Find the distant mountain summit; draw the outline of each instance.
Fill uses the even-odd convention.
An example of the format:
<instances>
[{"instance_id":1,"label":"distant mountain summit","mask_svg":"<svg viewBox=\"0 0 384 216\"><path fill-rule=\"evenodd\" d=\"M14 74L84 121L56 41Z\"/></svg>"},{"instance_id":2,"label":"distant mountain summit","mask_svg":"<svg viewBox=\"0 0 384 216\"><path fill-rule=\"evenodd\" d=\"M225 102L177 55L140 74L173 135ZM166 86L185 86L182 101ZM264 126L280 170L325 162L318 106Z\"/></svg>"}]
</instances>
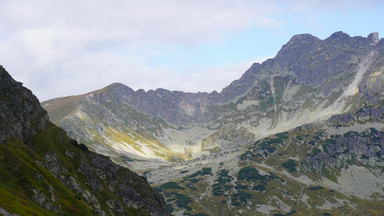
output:
<instances>
[{"instance_id":1,"label":"distant mountain summit","mask_svg":"<svg viewBox=\"0 0 384 216\"><path fill-rule=\"evenodd\" d=\"M377 33L373 33L366 37L352 37L342 32L336 32L323 41L309 34L295 35L278 53L275 58L267 60L261 64L255 63L243 75L240 79L233 82L219 93L187 93L162 89L147 91L141 90L135 91L120 83L113 84L103 89L79 96L65 97L46 101L41 104L48 112L51 119L66 130L71 137L85 143L90 148L100 153L111 156L115 161L122 161L120 155L140 160L180 160L197 157L210 152L242 147L256 139L278 132L284 131L306 123L326 119L333 115L345 112L369 98L366 92L362 94L357 91L374 70L381 68L384 41L378 39ZM380 89L374 89L373 94L380 93Z\"/></svg>"},{"instance_id":2,"label":"distant mountain summit","mask_svg":"<svg viewBox=\"0 0 384 216\"><path fill-rule=\"evenodd\" d=\"M66 135L65 131L50 122L46 111L41 107L39 102L32 92L13 79L1 65L0 67L0 211L0 215L160 215L158 216L169 215L164 199L150 187L147 180L126 168L114 164L109 158L90 152L84 144L80 144Z\"/></svg>"}]
</instances>

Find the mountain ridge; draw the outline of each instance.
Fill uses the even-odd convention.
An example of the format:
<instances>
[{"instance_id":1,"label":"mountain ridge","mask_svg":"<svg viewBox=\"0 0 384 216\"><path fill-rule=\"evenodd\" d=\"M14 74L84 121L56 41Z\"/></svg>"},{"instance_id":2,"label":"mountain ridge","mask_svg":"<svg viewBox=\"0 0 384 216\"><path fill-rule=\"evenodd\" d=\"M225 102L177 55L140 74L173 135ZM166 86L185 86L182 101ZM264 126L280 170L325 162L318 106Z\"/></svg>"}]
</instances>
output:
<instances>
[{"instance_id":1,"label":"mountain ridge","mask_svg":"<svg viewBox=\"0 0 384 216\"><path fill-rule=\"evenodd\" d=\"M308 34L294 35L291 40L284 45L275 58L267 60L261 64L257 63L253 64L239 79L232 82L219 93L215 92L207 93L189 93L159 89L146 91L142 90L135 91L120 83L112 84L102 89L81 96L84 106L77 106L64 114L60 114L62 107L56 108L55 102L60 104L65 98L49 100L42 103L43 107L49 111L50 117L57 124L63 126L72 138L78 139L87 144L96 143L113 144L100 138L96 138L89 133L82 135L75 132L78 125L83 124L76 115L82 116L85 112L89 114L95 112L90 110L83 112L82 109L93 109L86 104L93 103L100 107L99 112L108 113L112 116L118 114L115 119L121 126L117 133L133 129L142 131L137 134L148 138L147 143L159 142L173 149L177 145L173 143L174 136L189 136L187 130L198 129L207 138L228 123L228 119L235 117L237 122L244 122L247 130L259 137L271 130L280 131L289 129L288 122L295 122L296 126L306 122L314 121L314 115L324 115L329 117L333 112L343 112L338 105L334 104L344 91L352 82L362 62L372 50L382 46L384 40L377 41L379 36L374 32L366 38L362 37L353 37L341 32L336 32L324 40ZM194 139L182 142L186 150L180 149L173 153L176 158L188 158L191 151L195 153L195 157L204 151L199 144L203 145L203 141ZM256 129L264 119L270 122L264 132L254 134ZM92 127L93 133L100 135L108 140L105 134L97 132L100 128ZM159 152L153 149L154 154L163 154L170 151L165 148ZM246 119L252 113L260 117L252 117L255 124ZM328 108L332 103L337 107L336 111ZM347 105L352 105L355 99L348 99ZM92 124L102 124L103 120L98 120ZM119 107L126 107L124 112L120 112ZM123 147L128 140L122 138ZM317 101L312 101L311 97L318 97ZM94 113L91 119L99 118ZM115 102L115 107L108 102ZM73 120L66 120L67 116ZM194 145L187 145L190 141ZM107 132L112 135L116 132ZM131 113L129 116L123 113ZM283 129L277 129L281 125ZM135 146L140 145L136 142ZM361 73L365 74L366 70Z\"/></svg>"}]
</instances>

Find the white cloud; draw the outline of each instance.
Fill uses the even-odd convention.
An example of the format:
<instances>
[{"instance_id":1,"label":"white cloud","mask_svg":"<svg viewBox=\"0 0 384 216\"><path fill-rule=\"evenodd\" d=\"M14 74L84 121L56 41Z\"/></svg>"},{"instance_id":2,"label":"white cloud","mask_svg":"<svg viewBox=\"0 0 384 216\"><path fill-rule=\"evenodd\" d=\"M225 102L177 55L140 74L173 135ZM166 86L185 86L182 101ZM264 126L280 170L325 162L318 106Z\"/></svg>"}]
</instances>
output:
<instances>
[{"instance_id":1,"label":"white cloud","mask_svg":"<svg viewBox=\"0 0 384 216\"><path fill-rule=\"evenodd\" d=\"M338 1L332 0L304 0L306 1L300 0L292 0L288 3L296 8L299 5L307 7L307 9L314 10L318 10L322 8L329 8L340 9L358 6L360 9L364 8L368 8L375 7L378 5L383 3L382 0L367 0L363 1L359 0L336 0ZM277 0L277 2L284 2L284 0Z\"/></svg>"},{"instance_id":2,"label":"white cloud","mask_svg":"<svg viewBox=\"0 0 384 216\"><path fill-rule=\"evenodd\" d=\"M164 80L160 87L165 86L169 89L174 90L181 90L195 92L211 92L215 90L219 92L231 82L240 78L246 70L248 70L253 63L257 62L261 63L270 57L266 58L262 58L252 61L234 64L230 64L218 67L198 68L189 68L187 73L183 74L178 73L174 80ZM181 86L184 89L180 89Z\"/></svg>"},{"instance_id":3,"label":"white cloud","mask_svg":"<svg viewBox=\"0 0 384 216\"><path fill-rule=\"evenodd\" d=\"M1 0L0 5L0 62L12 75L34 91L40 99L45 100L54 97L82 93L102 87L116 81L124 83L134 88L142 88L146 89L159 87L190 91L204 91L219 90L241 75L249 65L229 63L220 67L194 68L186 68L187 73L181 73L170 67L152 66L148 63L154 55L166 55L167 53L153 51L158 48L163 50L177 46L192 47L206 43L222 40L227 32L240 32L245 29L257 27L272 28L279 26L283 19L279 14L285 14L295 7L314 8L310 5L321 5L319 1L312 0L304 4L300 1L286 3L284 1L242 0L181 1L177 0L84 0L80 1L70 0L63 1L53 0ZM351 1L358 5L358 1Z\"/></svg>"},{"instance_id":4,"label":"white cloud","mask_svg":"<svg viewBox=\"0 0 384 216\"><path fill-rule=\"evenodd\" d=\"M163 47L179 45L190 46L201 43L220 40L225 32L242 30L256 24L262 26L277 24L269 17L271 12L276 9L273 5L255 1L238 0L188 1L168 0L156 1L122 0L108 1L104 0L64 1L39 0L35 1L21 0L6 0L0 2L0 56L1 62L11 73L15 78L21 80L42 99L69 94L79 93L110 84L107 82L118 81L133 85L133 87L149 88L153 85L157 87L170 87L179 80L184 80L183 76L168 68L146 66L147 56L137 56L133 53L150 52L155 47ZM196 91L197 87L192 89L184 88L182 90ZM195 86L198 84L188 84L184 86Z\"/></svg>"},{"instance_id":5,"label":"white cloud","mask_svg":"<svg viewBox=\"0 0 384 216\"><path fill-rule=\"evenodd\" d=\"M28 1L12 0L1 3L2 20L13 24L7 26L6 30L17 32L21 29L49 29L53 31L59 30L74 32L74 35L63 34L62 39L71 39L78 36L92 43L98 40L105 42L109 40L122 40L126 43L133 45L138 43L142 46L148 43L153 44L158 44L179 42L186 43L204 40L215 39L224 31L232 31L252 25L255 20L261 25L266 24L271 24L270 13L275 8L270 5L255 6L248 1L242 0L233 1L225 0L201 1L182 1L172 0L154 1L120 0L112 1L94 0L76 1L72 0L64 1L52 1L48 0Z\"/></svg>"}]
</instances>

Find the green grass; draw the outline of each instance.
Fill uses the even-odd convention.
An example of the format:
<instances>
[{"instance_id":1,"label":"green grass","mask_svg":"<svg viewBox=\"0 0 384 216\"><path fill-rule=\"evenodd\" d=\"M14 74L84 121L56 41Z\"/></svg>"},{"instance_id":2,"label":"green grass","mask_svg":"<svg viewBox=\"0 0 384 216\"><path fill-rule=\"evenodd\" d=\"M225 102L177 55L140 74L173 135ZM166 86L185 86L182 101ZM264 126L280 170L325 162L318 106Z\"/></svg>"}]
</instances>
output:
<instances>
[{"instance_id":1,"label":"green grass","mask_svg":"<svg viewBox=\"0 0 384 216\"><path fill-rule=\"evenodd\" d=\"M330 180L337 183L337 176L334 174L333 174L331 170L327 169L323 168L325 169L322 169L322 172L325 177Z\"/></svg>"},{"instance_id":2,"label":"green grass","mask_svg":"<svg viewBox=\"0 0 384 216\"><path fill-rule=\"evenodd\" d=\"M1 153L7 155L4 158L5 162L1 163L0 170L2 174L1 185L2 195L0 199L0 202L3 207L8 209L12 212L22 215L46 215L53 214L42 208L32 201L31 198L33 195L32 189L37 189L45 193L47 197L51 197L47 190L49 185L54 188L58 205L62 206L63 211L73 214L92 215L89 205L83 201L74 200L75 194L67 188L53 176L50 172L36 164L33 160L41 158L25 145L18 141L10 141L5 145L1 145ZM40 173L41 179L36 179L36 173ZM9 203L9 199L13 197L13 202ZM11 146L13 148L7 148Z\"/></svg>"},{"instance_id":3,"label":"green grass","mask_svg":"<svg viewBox=\"0 0 384 216\"><path fill-rule=\"evenodd\" d=\"M184 188L180 186L179 185L178 183L174 182L168 182L166 183L165 183L160 186L155 188L156 190L160 192L161 191L165 189L179 189L183 190Z\"/></svg>"}]
</instances>

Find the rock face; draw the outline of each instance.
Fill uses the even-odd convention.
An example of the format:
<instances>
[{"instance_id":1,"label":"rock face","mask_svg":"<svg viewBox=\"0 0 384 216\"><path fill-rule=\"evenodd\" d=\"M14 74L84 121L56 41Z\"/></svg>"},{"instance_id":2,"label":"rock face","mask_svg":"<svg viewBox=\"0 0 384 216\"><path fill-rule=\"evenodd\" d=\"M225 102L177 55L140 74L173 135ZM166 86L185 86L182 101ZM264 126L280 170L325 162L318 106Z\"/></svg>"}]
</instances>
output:
<instances>
[{"instance_id":1,"label":"rock face","mask_svg":"<svg viewBox=\"0 0 384 216\"><path fill-rule=\"evenodd\" d=\"M32 94L30 90L23 88L21 83L14 81L1 65L0 68L0 96L1 100L0 107L0 142L1 142L10 137L20 137L25 143L29 143L34 135L45 126L48 120L48 116L46 112L39 104L39 102L36 97Z\"/></svg>"},{"instance_id":2,"label":"rock face","mask_svg":"<svg viewBox=\"0 0 384 216\"><path fill-rule=\"evenodd\" d=\"M24 88L21 83L14 81L2 66L0 72L0 188L0 213L8 215L139 215L169 215L164 198L151 188L144 177L139 176L128 169L114 164L109 158L90 152L84 144L78 144L76 140L71 140L62 129L49 122L47 112L41 107L39 102L28 89Z\"/></svg>"}]
</instances>

